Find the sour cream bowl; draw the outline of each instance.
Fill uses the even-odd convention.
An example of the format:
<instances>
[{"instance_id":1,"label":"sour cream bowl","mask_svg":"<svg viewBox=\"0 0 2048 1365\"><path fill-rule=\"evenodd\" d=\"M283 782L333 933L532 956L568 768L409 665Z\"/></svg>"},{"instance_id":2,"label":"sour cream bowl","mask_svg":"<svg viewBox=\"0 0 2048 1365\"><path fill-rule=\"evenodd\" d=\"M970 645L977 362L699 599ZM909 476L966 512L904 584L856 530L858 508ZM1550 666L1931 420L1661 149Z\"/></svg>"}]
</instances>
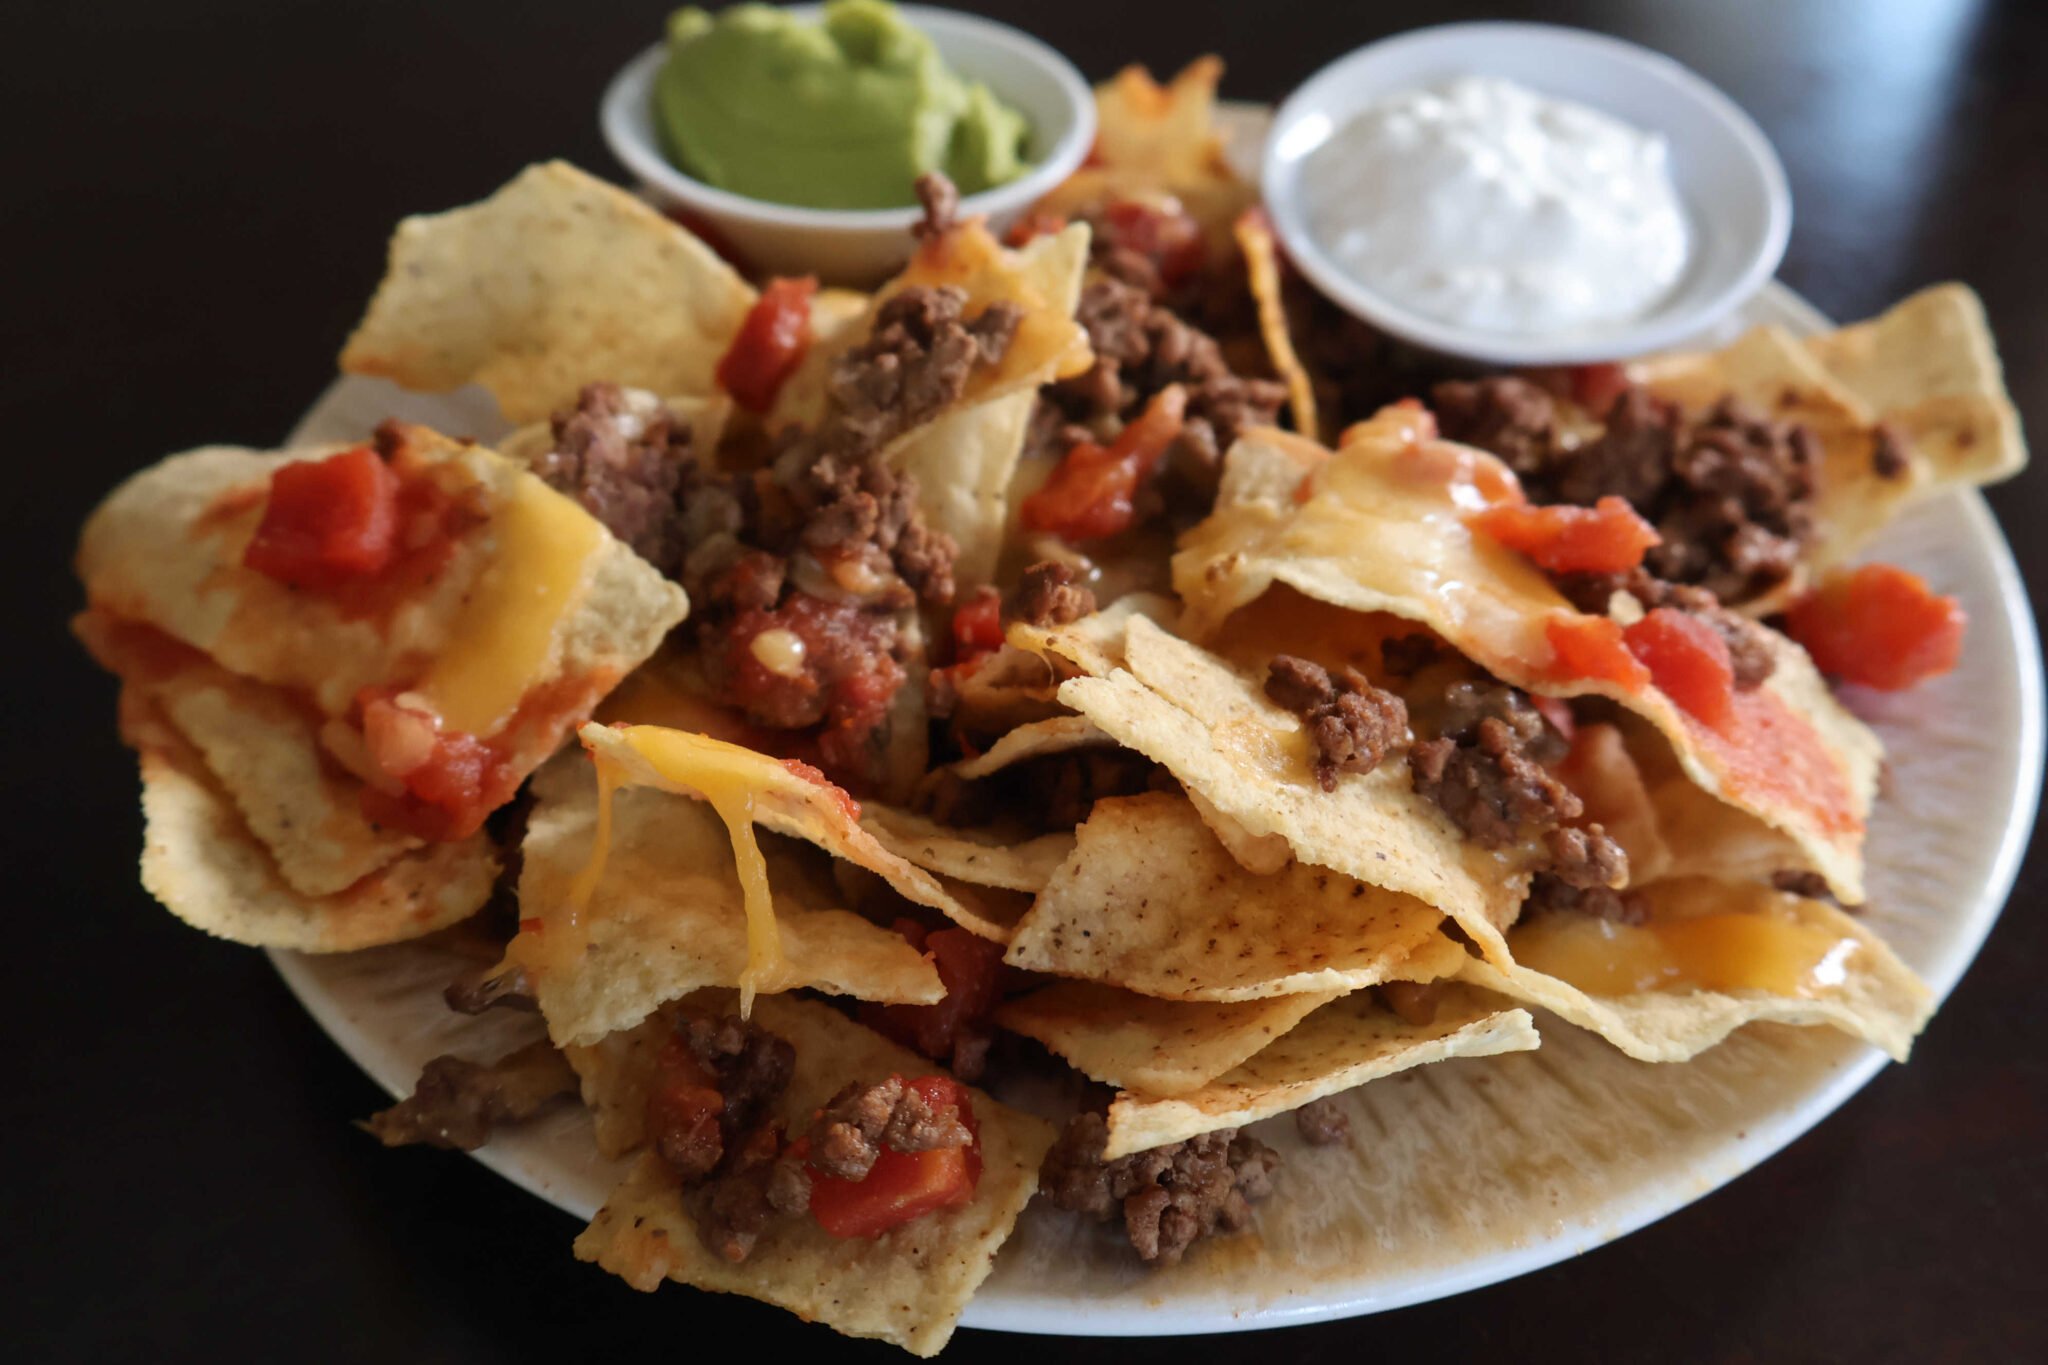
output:
<instances>
[{"instance_id":1,"label":"sour cream bowl","mask_svg":"<svg viewBox=\"0 0 2048 1365\"><path fill-rule=\"evenodd\" d=\"M1732 101L1692 72L1663 56L1617 39L1552 25L1488 22L1423 29L1360 48L1318 72L1278 109L1260 175L1266 208L1293 263L1327 297L1381 331L1443 354L1496 364L1545 365L1612 359L1656 350L1712 328L1767 281L1784 255L1792 208L1782 166L1761 131ZM1664 140L1668 171L1686 220L1687 258L1675 280L1621 318L1557 325L1471 324L1416 306L1414 281L1374 278L1372 255L1345 241L1342 215L1332 211L1334 161L1355 121L1397 96L1471 77L1507 80L1551 99L1579 104Z\"/></svg>"},{"instance_id":2,"label":"sour cream bowl","mask_svg":"<svg viewBox=\"0 0 2048 1365\"><path fill-rule=\"evenodd\" d=\"M667 56L666 42L640 53L619 72L603 95L599 120L608 145L656 204L708 224L751 264L771 274L817 274L830 284L872 285L907 260L913 244L909 229L922 217L920 208L824 209L769 202L718 189L683 172L663 153L652 110L653 83ZM1041 41L1006 25L939 7L898 5L903 18L930 38L946 65L966 79L985 83L998 98L1022 112L1031 126L1025 152L1031 164L1022 176L961 200L962 215L985 215L998 234L1082 164L1095 138L1095 109L1091 88L1072 64ZM821 5L790 6L790 14L815 23Z\"/></svg>"}]
</instances>

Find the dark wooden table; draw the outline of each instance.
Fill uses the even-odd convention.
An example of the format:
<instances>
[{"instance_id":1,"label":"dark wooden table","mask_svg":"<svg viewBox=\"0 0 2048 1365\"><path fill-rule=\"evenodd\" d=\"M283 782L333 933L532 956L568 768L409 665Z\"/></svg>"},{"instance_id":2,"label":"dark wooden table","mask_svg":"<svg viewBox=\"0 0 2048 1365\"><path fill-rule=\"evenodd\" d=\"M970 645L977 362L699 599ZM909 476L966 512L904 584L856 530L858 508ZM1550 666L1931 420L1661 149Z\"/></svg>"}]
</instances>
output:
<instances>
[{"instance_id":1,"label":"dark wooden table","mask_svg":"<svg viewBox=\"0 0 2048 1365\"><path fill-rule=\"evenodd\" d=\"M67 565L77 522L118 476L167 452L210 441L275 442L332 375L332 357L381 270L385 234L399 215L476 199L530 160L559 155L608 173L594 103L611 70L658 31L663 4L133 1L11 6L0 114L10 152L0 208L6 496L6 851L5 1123L0 1125L0 1350L12 1360L655 1360L725 1335L760 1347L894 1358L751 1304L673 1290L647 1298L569 1257L572 1222L459 1156L383 1152L347 1125L381 1098L296 1005L262 957L183 929L137 889L134 765L112 737L113 692L62 632L79 596ZM1269 1335L1168 1342L1052 1341L966 1332L951 1348L959 1359L1369 1358L1994 1361L2047 1358L2048 1014L2040 1007L2045 861L2034 857L1984 954L1922 1040L1910 1067L1890 1069L1817 1130L1733 1186L1618 1244L1509 1284L1383 1316ZM1137 57L1166 69L1209 49L1229 57L1228 95L1273 99L1342 50L1419 21L1509 11L1612 31L1666 50L1733 94L1778 143L1798 208L1784 279L1836 317L1864 316L1921 283L1959 276L1985 295L2021 409L2048 432L2048 270L2045 266L2048 9L2016 0L1491 5L1035 2L986 6L1069 51L1093 77ZM2037 471L1991 494L2036 594L2048 589L2048 482Z\"/></svg>"}]
</instances>

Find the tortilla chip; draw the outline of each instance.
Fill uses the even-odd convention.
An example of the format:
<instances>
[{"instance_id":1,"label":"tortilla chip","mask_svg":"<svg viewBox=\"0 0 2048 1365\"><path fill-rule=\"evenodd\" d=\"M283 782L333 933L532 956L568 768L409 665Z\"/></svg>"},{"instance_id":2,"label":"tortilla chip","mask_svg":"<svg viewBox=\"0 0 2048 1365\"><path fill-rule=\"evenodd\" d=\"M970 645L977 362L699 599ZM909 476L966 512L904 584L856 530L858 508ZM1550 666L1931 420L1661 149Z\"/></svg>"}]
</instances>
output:
<instances>
[{"instance_id":1,"label":"tortilla chip","mask_svg":"<svg viewBox=\"0 0 2048 1365\"><path fill-rule=\"evenodd\" d=\"M601 1156L614 1160L644 1145L647 1137L646 1109L659 1054L674 1030L666 1011L657 1011L633 1027L604 1036L592 1044L563 1046L562 1053L578 1076L581 1098L592 1116L596 1144Z\"/></svg>"},{"instance_id":2,"label":"tortilla chip","mask_svg":"<svg viewBox=\"0 0 2048 1365\"><path fill-rule=\"evenodd\" d=\"M405 219L392 237L387 275L339 359L343 372L387 377L410 389L444 391L475 381L490 391L509 420L526 423L573 404L582 385L600 379L675 396L707 396L716 392L715 369L755 300L755 291L701 241L637 197L559 161L529 167L485 201L443 213Z\"/></svg>"},{"instance_id":3,"label":"tortilla chip","mask_svg":"<svg viewBox=\"0 0 2048 1365\"><path fill-rule=\"evenodd\" d=\"M945 826L913 813L869 802L862 807L861 825L892 853L926 870L978 886L1003 888L1034 893L1041 891L1074 848L1074 835L1058 832L1031 837L1000 828L961 829Z\"/></svg>"},{"instance_id":4,"label":"tortilla chip","mask_svg":"<svg viewBox=\"0 0 2048 1365\"><path fill-rule=\"evenodd\" d=\"M989 776L1021 761L1080 748L1110 744L1115 742L1085 717L1062 715L1020 725L1006 732L981 755L953 763L947 770L961 779L974 780Z\"/></svg>"},{"instance_id":5,"label":"tortilla chip","mask_svg":"<svg viewBox=\"0 0 2048 1365\"><path fill-rule=\"evenodd\" d=\"M728 830L706 803L648 788L622 790L613 797L609 853L587 904L575 909L571 889L590 860L598 813L597 783L584 756L571 752L535 776L519 888L522 925L508 957L523 967L551 1035L558 1044L589 1045L640 1022L662 1004L706 987L737 987L748 964L747 910ZM931 1004L943 998L944 988L931 961L897 933L847 910L827 879L812 875L789 848L765 847L782 959L777 975L756 984L762 990L812 989L874 1001ZM549 951L553 941L570 938L574 951Z\"/></svg>"},{"instance_id":6,"label":"tortilla chip","mask_svg":"<svg viewBox=\"0 0 2048 1365\"><path fill-rule=\"evenodd\" d=\"M1352 989L1383 979L1437 930L1444 916L1421 901L1302 861L1268 877L1250 874L1222 848L1188 800L1172 793L1099 800L1078 832L1075 847L1020 923L1005 960L1016 967L1108 983L1146 996L1220 1002Z\"/></svg>"},{"instance_id":7,"label":"tortilla chip","mask_svg":"<svg viewBox=\"0 0 2048 1365\"><path fill-rule=\"evenodd\" d=\"M1064 674L1076 668L1086 675L1102 677L1124 664L1124 638L1131 621L1140 617L1173 631L1181 612L1171 598L1153 593L1132 593L1097 611L1067 623L1040 626L1023 620L1012 622L1006 632L1006 643L1049 661Z\"/></svg>"},{"instance_id":8,"label":"tortilla chip","mask_svg":"<svg viewBox=\"0 0 2048 1365\"><path fill-rule=\"evenodd\" d=\"M1297 717L1268 701L1258 680L1141 618L1131 620L1125 640L1129 671L1067 681L1059 697L1114 737L1166 766L1186 786L1256 839L1279 835L1303 863L1340 872L1372 887L1405 894L1454 918L1483 951L1505 956L1500 930L1512 921L1529 884L1528 850L1489 851L1466 839L1437 806L1414 792L1406 759L1385 762L1369 774L1341 774L1334 791L1324 792L1313 773L1311 745Z\"/></svg>"},{"instance_id":9,"label":"tortilla chip","mask_svg":"<svg viewBox=\"0 0 2048 1365\"><path fill-rule=\"evenodd\" d=\"M1357 992L1323 1006L1241 1065L1199 1089L1176 1096L1119 1095L1109 1108L1106 1160L1226 1128L1242 1126L1403 1070L1458 1057L1476 1057L1536 1049L1539 1041L1528 1012L1503 1006L1496 997L1466 990L1443 999L1429 1024L1411 1024L1375 1001L1370 992Z\"/></svg>"},{"instance_id":10,"label":"tortilla chip","mask_svg":"<svg viewBox=\"0 0 2048 1365\"><path fill-rule=\"evenodd\" d=\"M145 888L178 917L206 933L240 943L310 952L345 952L412 939L467 918L487 901L499 870L495 848L486 836L435 845L400 857L335 895L303 896L283 880L262 846L249 832L195 750L144 696L125 689L122 702L123 737L140 754L145 828L140 880Z\"/></svg>"},{"instance_id":11,"label":"tortilla chip","mask_svg":"<svg viewBox=\"0 0 2048 1365\"><path fill-rule=\"evenodd\" d=\"M217 789L233 802L247 830L263 844L279 875L300 895L319 897L338 893L422 843L419 839L374 824L361 812L361 783L321 758L318 717L279 690L228 673L203 655L150 627L123 622L103 611L89 610L73 620L73 630L101 665L121 678L126 689L147 700L197 751Z\"/></svg>"},{"instance_id":12,"label":"tortilla chip","mask_svg":"<svg viewBox=\"0 0 2048 1365\"><path fill-rule=\"evenodd\" d=\"M1321 435L1312 382L1293 345L1282 294L1279 257L1270 222L1261 211L1253 210L1239 216L1234 233L1245 262L1249 288L1256 306L1259 330L1271 366L1285 384L1294 430L1315 439Z\"/></svg>"},{"instance_id":13,"label":"tortilla chip","mask_svg":"<svg viewBox=\"0 0 2048 1365\"><path fill-rule=\"evenodd\" d=\"M1629 926L1563 913L1533 918L1509 937L1519 961L1511 965L1468 961L1462 979L1547 1010L1600 1035L1632 1057L1649 1062L1683 1062L1719 1042L1741 1025L1760 1020L1799 1025L1826 1024L1871 1042L1902 1062L1934 1007L1931 993L1881 940L1833 906L1764 887L1702 878L1661 882L1639 892L1650 904L1647 926ZM1666 980L1664 987L1596 993L1538 969L1569 970L1591 988L1597 980ZM1665 949L1657 946L1658 925L1700 925ZM1701 917L1717 926L1734 925L1733 931L1706 930ZM1655 955L1638 964L1631 948Z\"/></svg>"},{"instance_id":14,"label":"tortilla chip","mask_svg":"<svg viewBox=\"0 0 2048 1365\"><path fill-rule=\"evenodd\" d=\"M983 1166L972 1201L958 1208L928 1214L871 1239L832 1238L808 1218L773 1221L745 1262L734 1264L706 1248L681 1201L669 1168L653 1155L642 1158L575 1243L576 1256L622 1277L637 1289L652 1291L665 1279L773 1303L849 1336L882 1338L923 1357L938 1353L1037 1185L1037 1170L1054 1137L1049 1125L971 1090ZM756 1022L794 1045L796 1073L773 1113L799 1129L846 1084L928 1073L932 1064L815 1002L784 996L763 996L756 1004ZM730 998L716 992L712 1000L694 996L688 1008L722 1012L731 1008Z\"/></svg>"},{"instance_id":15,"label":"tortilla chip","mask_svg":"<svg viewBox=\"0 0 2048 1365\"><path fill-rule=\"evenodd\" d=\"M1431 438L1427 413L1399 405L1350 430L1335 455L1271 429L1251 433L1232 446L1215 512L1185 536L1174 562L1175 581L1189 607L1184 627L1196 639L1213 635L1230 615L1279 585L1353 612L1386 612L1423 624L1498 678L1532 692L1560 696L1605 695L1654 724L1669 739L1689 776L1704 789L1791 836L1802 852L1797 866L1819 871L1845 903L1862 900L1862 838L1881 751L1875 736L1836 702L1803 650L1775 632L1766 632L1776 667L1765 686L1736 693L1736 718L1727 733L1700 724L1653 687L1631 689L1594 679L1552 677L1549 626L1583 619L1531 562L1466 527L1459 497L1484 488L1512 486L1512 475L1490 454Z\"/></svg>"},{"instance_id":16,"label":"tortilla chip","mask_svg":"<svg viewBox=\"0 0 2048 1365\"><path fill-rule=\"evenodd\" d=\"M1239 1065L1342 991L1319 991L1231 1003L1159 999L1095 982L1066 980L1000 1005L994 1021L1009 1031L1035 1039L1095 1081L1162 1097L1192 1091Z\"/></svg>"},{"instance_id":17,"label":"tortilla chip","mask_svg":"<svg viewBox=\"0 0 2048 1365\"><path fill-rule=\"evenodd\" d=\"M492 514L457 536L444 569L384 618L351 615L338 600L301 592L242 565L243 552L261 520L271 475L280 464L327 454L324 450L268 454L219 446L174 456L126 480L94 513L83 531L77 566L95 608L153 627L208 655L230 673L284 689L327 718L347 718L364 688L396 686L457 697L482 691L505 701L477 723L444 713L449 726L490 739L521 776L550 755L604 693L649 655L689 606L683 593L576 506L510 460L418 427L405 429L405 457L422 460ZM551 629L531 652L499 646L530 623L546 601L527 591L557 567L548 554L563 533L573 538L572 581L564 582Z\"/></svg>"},{"instance_id":18,"label":"tortilla chip","mask_svg":"<svg viewBox=\"0 0 2048 1365\"><path fill-rule=\"evenodd\" d=\"M1690 832L1661 822L1652 795L1619 727L1605 722L1579 725L1566 758L1556 775L1585 804L1584 823L1601 825L1628 855L1630 882L1640 884L1667 875L1673 857L1666 832L1679 839ZM1673 782L1696 795L1699 802L1761 831L1766 827L1696 788L1672 763Z\"/></svg>"}]
</instances>

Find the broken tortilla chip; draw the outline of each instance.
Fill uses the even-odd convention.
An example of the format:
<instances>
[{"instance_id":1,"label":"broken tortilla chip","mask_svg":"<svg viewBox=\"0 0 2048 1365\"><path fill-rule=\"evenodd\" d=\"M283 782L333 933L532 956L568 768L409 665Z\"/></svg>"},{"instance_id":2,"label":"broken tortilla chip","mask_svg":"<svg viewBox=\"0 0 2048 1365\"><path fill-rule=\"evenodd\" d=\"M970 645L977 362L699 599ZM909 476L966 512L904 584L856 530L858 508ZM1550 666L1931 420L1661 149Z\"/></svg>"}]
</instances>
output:
<instances>
[{"instance_id":1,"label":"broken tortilla chip","mask_svg":"<svg viewBox=\"0 0 2048 1365\"><path fill-rule=\"evenodd\" d=\"M601 875L579 906L573 888L591 860L599 816L599 790L587 759L572 752L557 759L533 778L535 802L527 824L519 889L522 924L506 957L523 969L552 1037L558 1044L588 1045L638 1023L664 1003L703 988L738 986L749 965L748 907L729 832L717 813L704 802L646 787L618 791L611 799L608 844ZM778 968L755 983L762 990L812 989L871 1001L932 1004L943 998L944 988L931 961L898 933L846 910L830 882L802 865L794 848L772 845L762 848L781 951Z\"/></svg>"},{"instance_id":2,"label":"broken tortilla chip","mask_svg":"<svg viewBox=\"0 0 2048 1365\"><path fill-rule=\"evenodd\" d=\"M1696 878L1661 882L1635 892L1649 908L1645 923L1627 924L1564 912L1531 917L1509 935L1513 965L1468 961L1461 979L1550 1011L1603 1037L1632 1057L1649 1062L1686 1061L1752 1020L1801 1025L1826 1024L1871 1042L1902 1062L1933 1008L1931 993L1882 941L1833 906L1760 885Z\"/></svg>"},{"instance_id":3,"label":"broken tortilla chip","mask_svg":"<svg viewBox=\"0 0 2048 1365\"><path fill-rule=\"evenodd\" d=\"M1270 222L1262 211L1254 209L1240 215L1233 231L1245 262L1250 292L1255 303L1259 330L1269 362L1286 387L1294 430L1315 439L1321 436L1312 382L1293 345L1282 294L1279 254Z\"/></svg>"},{"instance_id":4,"label":"broken tortilla chip","mask_svg":"<svg viewBox=\"0 0 2048 1365\"><path fill-rule=\"evenodd\" d=\"M392 238L386 276L339 359L343 372L389 378L407 388L442 392L474 381L493 393L508 420L522 424L573 404L582 385L600 379L672 396L708 396L716 391L715 369L754 302L756 292L703 242L643 201L562 161L532 165L480 204L402 221Z\"/></svg>"},{"instance_id":5,"label":"broken tortilla chip","mask_svg":"<svg viewBox=\"0 0 2048 1365\"><path fill-rule=\"evenodd\" d=\"M1083 716L1061 715L1020 725L1006 732L981 755L951 764L947 771L964 780L976 780L992 775L1017 762L1079 748L1112 744L1113 740Z\"/></svg>"},{"instance_id":6,"label":"broken tortilla chip","mask_svg":"<svg viewBox=\"0 0 2048 1365\"><path fill-rule=\"evenodd\" d=\"M1369 774L1343 773L1332 791L1324 792L1314 773L1310 742L1297 717L1266 699L1259 680L1138 616L1129 622L1125 643L1127 666L1104 677L1076 677L1062 685L1059 698L1121 742L1167 767L1182 784L1241 827L1248 838L1283 837L1301 863L1342 873L1367 885L1410 896L1457 921L1483 952L1505 955L1500 929L1512 922L1527 888L1534 851L1513 846L1490 851L1465 838L1438 806L1414 792L1406 758L1384 763Z\"/></svg>"},{"instance_id":7,"label":"broken tortilla chip","mask_svg":"<svg viewBox=\"0 0 2048 1365\"><path fill-rule=\"evenodd\" d=\"M595 1263L643 1291L653 1291L664 1279L777 1304L846 1335L883 1339L927 1358L941 1350L1036 1187L1038 1168L1055 1135L1047 1124L970 1089L979 1137L981 1172L968 1204L923 1215L872 1238L832 1238L807 1217L772 1221L744 1263L733 1263L706 1247L683 1201L671 1170L652 1153L637 1164L574 1244L578 1259ZM794 1045L796 1071L771 1114L799 1130L847 1084L927 1074L933 1064L815 1002L784 996L763 996L755 1003L755 1022ZM730 995L715 992L689 999L684 1008L715 1015L733 1008Z\"/></svg>"},{"instance_id":8,"label":"broken tortilla chip","mask_svg":"<svg viewBox=\"0 0 2048 1365\"><path fill-rule=\"evenodd\" d=\"M345 952L412 939L468 918L488 899L499 869L495 848L484 834L404 854L338 893L317 897L300 894L282 879L261 843L252 836L196 751L144 696L124 688L122 707L122 736L140 755L144 817L143 886L179 918L209 934L245 944L310 952Z\"/></svg>"},{"instance_id":9,"label":"broken tortilla chip","mask_svg":"<svg viewBox=\"0 0 2048 1365\"><path fill-rule=\"evenodd\" d=\"M890 852L928 871L971 884L1034 893L1041 890L1074 849L1074 835L1057 831L1033 837L1003 827L962 829L945 826L913 813L870 802L863 804L860 824Z\"/></svg>"},{"instance_id":10,"label":"broken tortilla chip","mask_svg":"<svg viewBox=\"0 0 2048 1365\"><path fill-rule=\"evenodd\" d=\"M1175 1095L1194 1090L1242 1063L1342 991L1320 991L1237 1002L1156 999L1093 981L1063 981L1002 1004L994 1017L999 1026L1038 1041L1095 1081L1153 1095Z\"/></svg>"},{"instance_id":11,"label":"broken tortilla chip","mask_svg":"<svg viewBox=\"0 0 2048 1365\"><path fill-rule=\"evenodd\" d=\"M1196 1001L1225 1002L1351 989L1382 980L1437 931L1444 915L1421 900L1302 861L1266 877L1247 872L1220 844L1188 800L1176 794L1152 793L1097 801L1071 852L1019 924L1005 960L1015 967L1112 984L1141 995Z\"/></svg>"},{"instance_id":12,"label":"broken tortilla chip","mask_svg":"<svg viewBox=\"0 0 2048 1365\"><path fill-rule=\"evenodd\" d=\"M1109 1109L1106 1160L1270 1117L1400 1071L1457 1057L1478 1057L1535 1049L1540 1043L1529 1014L1483 992L1451 989L1440 999L1431 1022L1414 1025L1376 1001L1371 992L1354 992L1320 1008L1241 1065L1196 1090L1171 1097L1120 1093Z\"/></svg>"}]
</instances>

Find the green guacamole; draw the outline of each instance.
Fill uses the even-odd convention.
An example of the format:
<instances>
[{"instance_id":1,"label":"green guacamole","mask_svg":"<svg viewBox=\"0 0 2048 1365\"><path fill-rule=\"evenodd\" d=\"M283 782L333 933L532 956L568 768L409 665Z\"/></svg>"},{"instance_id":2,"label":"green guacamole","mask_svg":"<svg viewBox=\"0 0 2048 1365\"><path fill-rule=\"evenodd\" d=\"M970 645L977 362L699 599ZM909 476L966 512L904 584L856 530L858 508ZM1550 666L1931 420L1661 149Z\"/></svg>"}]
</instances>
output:
<instances>
[{"instance_id":1,"label":"green guacamole","mask_svg":"<svg viewBox=\"0 0 2048 1365\"><path fill-rule=\"evenodd\" d=\"M668 155L683 171L715 187L760 200L810 207L860 209L910 206L915 178L933 169L944 171L966 195L1015 179L1028 168L1022 152L1028 129L1024 115L1000 102L983 84L965 82L945 67L930 39L907 23L887 0L829 0L820 23L807 23L765 4L741 4L712 15L692 6L675 12L669 23L669 55L654 84L654 117Z\"/></svg>"}]
</instances>

